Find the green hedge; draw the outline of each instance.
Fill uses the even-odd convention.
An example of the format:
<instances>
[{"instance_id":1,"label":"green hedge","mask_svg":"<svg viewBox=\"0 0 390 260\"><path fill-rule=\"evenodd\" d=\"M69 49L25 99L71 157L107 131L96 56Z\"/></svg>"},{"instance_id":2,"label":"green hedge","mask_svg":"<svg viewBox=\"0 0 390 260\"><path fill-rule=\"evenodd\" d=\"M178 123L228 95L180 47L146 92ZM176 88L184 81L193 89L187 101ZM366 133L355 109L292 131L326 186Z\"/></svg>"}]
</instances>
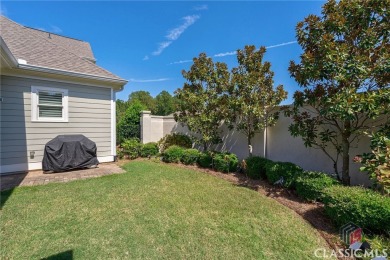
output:
<instances>
[{"instance_id":1,"label":"green hedge","mask_svg":"<svg viewBox=\"0 0 390 260\"><path fill-rule=\"evenodd\" d=\"M325 211L330 218L339 226L346 224L350 222L374 232L386 233L389 234L390 230L390 198L383 196L378 193L371 190L360 187L350 187L338 185L324 189L324 196L323 200L325 205Z\"/></svg>"},{"instance_id":2,"label":"green hedge","mask_svg":"<svg viewBox=\"0 0 390 260\"><path fill-rule=\"evenodd\" d=\"M142 157L146 157L153 156L157 155L159 151L157 144L158 143L152 142L148 143L147 143L143 145L142 146L140 152L140 156Z\"/></svg>"},{"instance_id":3,"label":"green hedge","mask_svg":"<svg viewBox=\"0 0 390 260\"><path fill-rule=\"evenodd\" d=\"M175 145L178 146L185 148L192 148L192 141L190 137L184 134L176 133L172 133L174 134L169 134L165 136L161 139L159 140L158 144L161 148L162 151L164 151L171 146Z\"/></svg>"},{"instance_id":4,"label":"green hedge","mask_svg":"<svg viewBox=\"0 0 390 260\"><path fill-rule=\"evenodd\" d=\"M172 146L171 146L163 152L162 156L162 160L165 162L170 163L178 163L182 157L184 150L185 149L179 146L174 145Z\"/></svg>"},{"instance_id":5,"label":"green hedge","mask_svg":"<svg viewBox=\"0 0 390 260\"><path fill-rule=\"evenodd\" d=\"M309 201L322 201L323 197L323 190L328 187L339 184L338 181L327 174L326 173L309 171L305 171L302 175L297 178L295 186L298 196Z\"/></svg>"},{"instance_id":6,"label":"green hedge","mask_svg":"<svg viewBox=\"0 0 390 260\"><path fill-rule=\"evenodd\" d=\"M300 167L292 163L288 162L268 162L265 167L266 169L266 175L270 183L273 184L278 181L283 177L283 186L287 188L294 188L296 179L303 173L303 169Z\"/></svg>"},{"instance_id":7,"label":"green hedge","mask_svg":"<svg viewBox=\"0 0 390 260\"><path fill-rule=\"evenodd\" d=\"M184 150L181 158L181 162L184 164L188 165L192 165L196 163L197 163L198 159L199 159L200 153L197 149L187 149L185 150Z\"/></svg>"},{"instance_id":8,"label":"green hedge","mask_svg":"<svg viewBox=\"0 0 390 260\"><path fill-rule=\"evenodd\" d=\"M227 153L217 153L214 155L213 162L213 166L215 170L222 172L233 172L237 171L238 163L238 159L236 155L235 154Z\"/></svg>"},{"instance_id":9,"label":"green hedge","mask_svg":"<svg viewBox=\"0 0 390 260\"><path fill-rule=\"evenodd\" d=\"M265 158L257 156L252 156L254 157L250 157L245 160L245 168L244 170L247 176L253 179L267 178L266 177L266 169L265 167L267 163L272 161Z\"/></svg>"},{"instance_id":10,"label":"green hedge","mask_svg":"<svg viewBox=\"0 0 390 260\"><path fill-rule=\"evenodd\" d=\"M127 155L129 159L134 159L139 157L140 152L142 145L139 140L138 138L132 138L125 140L121 145L124 155Z\"/></svg>"},{"instance_id":11,"label":"green hedge","mask_svg":"<svg viewBox=\"0 0 390 260\"><path fill-rule=\"evenodd\" d=\"M204 168L212 168L213 166L213 160L212 153L208 152L204 152L199 155L198 162L199 166L200 166Z\"/></svg>"}]
</instances>

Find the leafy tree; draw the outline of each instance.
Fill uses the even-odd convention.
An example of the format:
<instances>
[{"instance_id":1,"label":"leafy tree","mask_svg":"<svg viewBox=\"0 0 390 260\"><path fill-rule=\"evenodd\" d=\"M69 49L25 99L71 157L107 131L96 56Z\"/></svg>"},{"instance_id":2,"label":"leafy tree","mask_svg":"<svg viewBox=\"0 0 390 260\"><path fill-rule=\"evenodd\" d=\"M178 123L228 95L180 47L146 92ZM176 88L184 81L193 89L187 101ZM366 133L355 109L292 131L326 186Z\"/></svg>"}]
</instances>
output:
<instances>
[{"instance_id":1,"label":"leafy tree","mask_svg":"<svg viewBox=\"0 0 390 260\"><path fill-rule=\"evenodd\" d=\"M390 195L390 125L388 125L376 132L371 135L371 152L360 155L355 156L354 162L361 162L363 166L359 169L364 172L368 172L370 178L373 182L376 189L380 190L382 194Z\"/></svg>"},{"instance_id":2,"label":"leafy tree","mask_svg":"<svg viewBox=\"0 0 390 260\"><path fill-rule=\"evenodd\" d=\"M155 110L151 112L156 115L165 116L171 114L175 112L175 100L170 93L164 90L158 94L155 99Z\"/></svg>"},{"instance_id":3,"label":"leafy tree","mask_svg":"<svg viewBox=\"0 0 390 260\"><path fill-rule=\"evenodd\" d=\"M227 86L229 86L230 74L225 63L215 63L205 53L201 53L198 58L193 59L194 62L189 71L182 70L183 76L187 81L182 88L175 91L178 102L178 111L175 115L175 120L187 125L189 129L199 137L198 142L203 145L204 150L207 150L210 145L218 143L221 141L219 128L223 120L227 114Z\"/></svg>"},{"instance_id":4,"label":"leafy tree","mask_svg":"<svg viewBox=\"0 0 390 260\"><path fill-rule=\"evenodd\" d=\"M117 100L116 101L116 123L118 123L124 115L126 111L127 107L128 109L129 103L126 101L124 101L119 99Z\"/></svg>"},{"instance_id":5,"label":"leafy tree","mask_svg":"<svg viewBox=\"0 0 390 260\"><path fill-rule=\"evenodd\" d=\"M274 125L279 116L279 112L276 109L280 102L287 98L287 93L280 84L274 90L274 83L273 78L274 74L271 70L271 64L267 61L263 62L263 58L266 51L265 47L262 47L257 51L254 46L245 46L244 50L237 50L238 67L232 69L232 82L234 87L232 91L231 106L235 120L233 125L236 129L246 135L249 151L249 156L253 156L250 147L251 141L255 134L265 129L265 127Z\"/></svg>"},{"instance_id":6,"label":"leafy tree","mask_svg":"<svg viewBox=\"0 0 390 260\"><path fill-rule=\"evenodd\" d=\"M143 90L139 91L132 92L129 96L128 102L131 103L132 103L137 100L146 107L144 108L151 111L153 111L155 110L156 103L155 105L155 100L150 94L148 91L141 91Z\"/></svg>"},{"instance_id":7,"label":"leafy tree","mask_svg":"<svg viewBox=\"0 0 390 260\"><path fill-rule=\"evenodd\" d=\"M123 116L120 120L117 125L117 143L119 144L123 142L124 140L132 138L140 138L140 113L141 111L146 109L146 107L137 100L134 100L129 106L126 110Z\"/></svg>"},{"instance_id":8,"label":"leafy tree","mask_svg":"<svg viewBox=\"0 0 390 260\"><path fill-rule=\"evenodd\" d=\"M297 24L296 31L297 39L303 50L299 63L290 62L289 70L291 75L303 89L295 93L293 106L285 112L292 117L293 121L289 128L292 136L301 136L306 146L319 148L333 161L335 172L338 173L339 156L342 158L342 180L345 185L350 184L350 174L349 169L351 144L359 138L364 131L381 126L389 121L390 101L389 83L390 77L389 10L390 0L342 1L329 0L322 8L322 16L310 15Z\"/></svg>"}]
</instances>

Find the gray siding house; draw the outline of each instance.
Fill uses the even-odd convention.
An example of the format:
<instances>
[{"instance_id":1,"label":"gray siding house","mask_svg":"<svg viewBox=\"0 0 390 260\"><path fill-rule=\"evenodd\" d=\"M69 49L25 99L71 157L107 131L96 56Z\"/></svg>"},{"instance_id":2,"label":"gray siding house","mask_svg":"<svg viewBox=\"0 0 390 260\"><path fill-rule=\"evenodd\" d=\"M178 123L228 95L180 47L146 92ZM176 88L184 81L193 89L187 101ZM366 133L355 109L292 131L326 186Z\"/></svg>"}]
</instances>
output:
<instances>
[{"instance_id":1,"label":"gray siding house","mask_svg":"<svg viewBox=\"0 0 390 260\"><path fill-rule=\"evenodd\" d=\"M97 144L99 162L105 162L113 161L116 154L115 103L115 93L122 90L127 81L113 74L97 65L89 43L82 41L22 26L2 16L0 16L0 39L1 51L0 70L0 174L37 169L41 169L44 147L47 142L58 135L69 134L83 134Z\"/></svg>"}]
</instances>

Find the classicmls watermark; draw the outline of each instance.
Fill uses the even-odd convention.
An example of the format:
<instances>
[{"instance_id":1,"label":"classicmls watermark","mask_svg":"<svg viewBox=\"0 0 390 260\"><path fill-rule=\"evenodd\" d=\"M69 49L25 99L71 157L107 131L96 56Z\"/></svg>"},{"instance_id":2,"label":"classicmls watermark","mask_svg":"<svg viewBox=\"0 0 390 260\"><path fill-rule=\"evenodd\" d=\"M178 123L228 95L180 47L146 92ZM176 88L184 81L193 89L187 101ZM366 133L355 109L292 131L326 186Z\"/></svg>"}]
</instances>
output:
<instances>
[{"instance_id":1,"label":"classicmls watermark","mask_svg":"<svg viewBox=\"0 0 390 260\"><path fill-rule=\"evenodd\" d=\"M375 260L387 260L388 254L388 249L378 250L372 250L368 242L362 242L363 234L363 229L353 223L347 223L340 228L340 237L344 243L348 245L348 248L339 248L335 250L331 250L323 248L319 248L314 251L315 258L362 258L360 257L369 258Z\"/></svg>"},{"instance_id":2,"label":"classicmls watermark","mask_svg":"<svg viewBox=\"0 0 390 260\"><path fill-rule=\"evenodd\" d=\"M314 251L314 256L317 258L325 258L323 259L332 258L348 258L353 259L357 258L358 259L363 258L361 257L368 258L374 260L388 260L388 255L389 251L387 249L379 250L367 250L363 252L361 249L355 250L348 249L344 249L340 248L336 250L331 250L323 248L319 248Z\"/></svg>"},{"instance_id":3,"label":"classicmls watermark","mask_svg":"<svg viewBox=\"0 0 390 260\"><path fill-rule=\"evenodd\" d=\"M360 248L363 233L361 228L356 225L352 223L347 223L340 228L340 237L344 243L345 242L348 245L352 246L353 245L354 247L359 245Z\"/></svg>"}]
</instances>

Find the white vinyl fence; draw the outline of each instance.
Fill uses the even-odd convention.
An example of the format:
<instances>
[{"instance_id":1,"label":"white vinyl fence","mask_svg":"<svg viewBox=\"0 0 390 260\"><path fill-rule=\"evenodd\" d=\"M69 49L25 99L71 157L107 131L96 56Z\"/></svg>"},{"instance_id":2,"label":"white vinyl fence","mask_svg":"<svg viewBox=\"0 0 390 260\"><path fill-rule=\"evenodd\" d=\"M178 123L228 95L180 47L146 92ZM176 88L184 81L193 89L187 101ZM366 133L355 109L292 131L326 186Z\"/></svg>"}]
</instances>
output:
<instances>
[{"instance_id":1,"label":"white vinyl fence","mask_svg":"<svg viewBox=\"0 0 390 260\"><path fill-rule=\"evenodd\" d=\"M301 138L295 138L290 135L288 128L292 119L281 116L276 125L272 127L268 127L264 132L255 136L252 141L253 150L253 154L265 157L274 161L283 161L295 163L306 170L312 170L333 173L333 163L321 150L305 147ZM156 142L166 135L173 133L180 133L189 134L188 128L183 126L175 121L173 116L152 116L150 111L143 111L141 114L141 137L142 143ZM245 135L235 131L229 131L226 126L222 126L222 135L223 142L215 147L215 150L231 152L235 154L241 159L248 157L248 150L247 141ZM351 161L350 165L351 185L369 185L370 183L367 174L363 173L359 171L360 164L352 162L352 159L355 155L370 151L370 141L368 137L363 137L351 146L350 155ZM341 172L341 157L338 164Z\"/></svg>"}]
</instances>

